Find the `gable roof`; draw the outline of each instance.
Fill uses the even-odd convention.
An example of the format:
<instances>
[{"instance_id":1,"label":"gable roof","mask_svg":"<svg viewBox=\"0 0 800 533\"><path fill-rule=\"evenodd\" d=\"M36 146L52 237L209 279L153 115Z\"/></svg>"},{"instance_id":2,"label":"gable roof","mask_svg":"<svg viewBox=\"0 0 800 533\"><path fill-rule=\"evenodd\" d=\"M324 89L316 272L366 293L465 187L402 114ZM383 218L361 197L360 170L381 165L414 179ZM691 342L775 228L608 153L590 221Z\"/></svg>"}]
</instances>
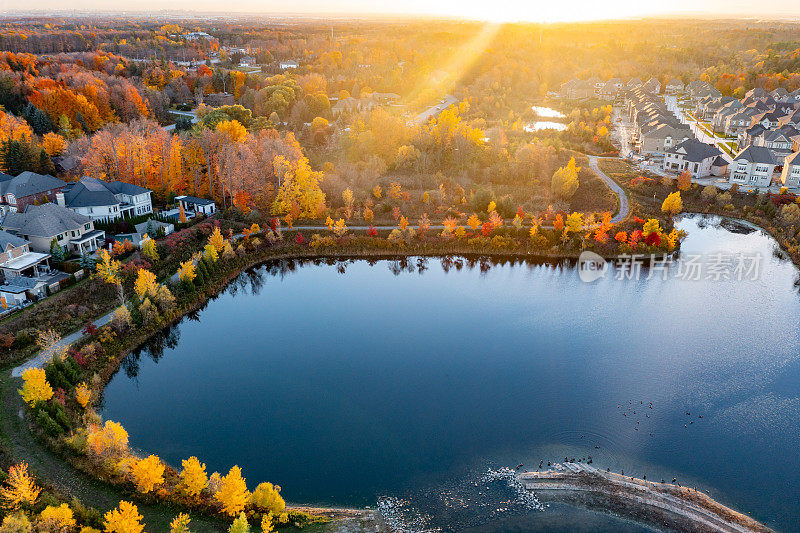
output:
<instances>
[{"instance_id":1,"label":"gable roof","mask_svg":"<svg viewBox=\"0 0 800 533\"><path fill-rule=\"evenodd\" d=\"M734 158L734 162L740 159L753 163L758 163L776 165L777 163L774 156L770 150L767 147L751 145L738 153Z\"/></svg>"},{"instance_id":2,"label":"gable roof","mask_svg":"<svg viewBox=\"0 0 800 533\"><path fill-rule=\"evenodd\" d=\"M674 147L667 151L668 153L683 154L684 160L692 162L700 162L708 158L719 156L722 152L716 146L701 142L695 139L687 139Z\"/></svg>"},{"instance_id":3,"label":"gable roof","mask_svg":"<svg viewBox=\"0 0 800 533\"><path fill-rule=\"evenodd\" d=\"M712 166L717 167L723 167L728 165L728 161L723 158L721 154L712 162Z\"/></svg>"},{"instance_id":4,"label":"gable roof","mask_svg":"<svg viewBox=\"0 0 800 533\"><path fill-rule=\"evenodd\" d=\"M794 152L794 153L787 155L784 159L784 165L788 165L793 164L800 165L800 160L796 161L800 155L800 152Z\"/></svg>"},{"instance_id":5,"label":"gable roof","mask_svg":"<svg viewBox=\"0 0 800 533\"><path fill-rule=\"evenodd\" d=\"M110 182L104 182L105 186L112 192L115 194L135 195L142 194L149 192L153 192L149 189L133 184L120 181L112 181Z\"/></svg>"},{"instance_id":6,"label":"gable roof","mask_svg":"<svg viewBox=\"0 0 800 533\"><path fill-rule=\"evenodd\" d=\"M0 225L5 229L12 229L21 234L42 237L52 237L70 230L78 229L92 220L88 217L84 216L64 207L51 203L39 205L28 205L24 212L8 212Z\"/></svg>"},{"instance_id":7,"label":"gable roof","mask_svg":"<svg viewBox=\"0 0 800 533\"><path fill-rule=\"evenodd\" d=\"M39 194L50 190L62 188L66 185L66 183L50 175L41 175L30 171L26 171L10 179L3 179L0 183L0 195L12 194L18 198Z\"/></svg>"},{"instance_id":8,"label":"gable roof","mask_svg":"<svg viewBox=\"0 0 800 533\"><path fill-rule=\"evenodd\" d=\"M95 178L87 177L83 177L77 182L68 186L64 194L66 205L70 207L80 207L103 206L117 205L119 202L111 191L107 188L105 183Z\"/></svg>"},{"instance_id":9,"label":"gable roof","mask_svg":"<svg viewBox=\"0 0 800 533\"><path fill-rule=\"evenodd\" d=\"M184 195L184 196L175 197L175 200L181 201L187 203L199 205L211 205L215 203L211 200L199 198L197 197Z\"/></svg>"},{"instance_id":10,"label":"gable roof","mask_svg":"<svg viewBox=\"0 0 800 533\"><path fill-rule=\"evenodd\" d=\"M25 245L28 241L5 231L0 230L0 253L4 252L10 247L14 248Z\"/></svg>"}]
</instances>

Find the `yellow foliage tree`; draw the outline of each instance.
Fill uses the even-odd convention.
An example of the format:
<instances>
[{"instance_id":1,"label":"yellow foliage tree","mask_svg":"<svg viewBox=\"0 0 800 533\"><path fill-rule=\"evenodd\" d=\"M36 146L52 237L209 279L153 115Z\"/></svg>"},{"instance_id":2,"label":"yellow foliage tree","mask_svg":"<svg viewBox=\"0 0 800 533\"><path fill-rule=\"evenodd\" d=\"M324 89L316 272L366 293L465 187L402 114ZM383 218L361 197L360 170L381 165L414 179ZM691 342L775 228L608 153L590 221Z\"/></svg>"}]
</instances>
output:
<instances>
[{"instance_id":1,"label":"yellow foliage tree","mask_svg":"<svg viewBox=\"0 0 800 533\"><path fill-rule=\"evenodd\" d=\"M333 226L332 230L335 236L340 237L344 236L347 231L347 227L343 218L339 218Z\"/></svg>"},{"instance_id":2,"label":"yellow foliage tree","mask_svg":"<svg viewBox=\"0 0 800 533\"><path fill-rule=\"evenodd\" d=\"M315 218L325 205L326 197L319 186L323 178L323 173L312 170L307 159L302 158L296 162L291 162L279 155L274 161L275 175L281 177L282 181L272 206L272 214L277 215L283 215L289 212L294 201L299 209L298 218Z\"/></svg>"},{"instance_id":3,"label":"yellow foliage tree","mask_svg":"<svg viewBox=\"0 0 800 533\"><path fill-rule=\"evenodd\" d=\"M145 269L140 268L137 273L137 278L134 284L135 291L140 299L144 299L146 297L155 297L158 293L159 284L157 283L155 274Z\"/></svg>"},{"instance_id":4,"label":"yellow foliage tree","mask_svg":"<svg viewBox=\"0 0 800 533\"><path fill-rule=\"evenodd\" d=\"M673 216L681 212L683 207L682 202L681 196L679 191L675 191L667 196L661 206L662 211L672 216Z\"/></svg>"},{"instance_id":5,"label":"yellow foliage tree","mask_svg":"<svg viewBox=\"0 0 800 533\"><path fill-rule=\"evenodd\" d=\"M189 527L190 521L190 517L184 513L179 513L170 523L170 533L190 533Z\"/></svg>"},{"instance_id":6,"label":"yellow foliage tree","mask_svg":"<svg viewBox=\"0 0 800 533\"><path fill-rule=\"evenodd\" d=\"M481 222L477 215L473 213L467 220L467 224L473 231L477 230L480 226Z\"/></svg>"},{"instance_id":7,"label":"yellow foliage tree","mask_svg":"<svg viewBox=\"0 0 800 533\"><path fill-rule=\"evenodd\" d=\"M258 509L263 512L267 512L276 515L283 512L285 508L285 502L280 493L280 486L265 482L259 484L250 496L250 502Z\"/></svg>"},{"instance_id":8,"label":"yellow foliage tree","mask_svg":"<svg viewBox=\"0 0 800 533\"><path fill-rule=\"evenodd\" d=\"M225 242L224 237L223 237L219 228L215 227L213 231L209 237L208 244L212 245L216 250L219 254L223 251Z\"/></svg>"},{"instance_id":9,"label":"yellow foliage tree","mask_svg":"<svg viewBox=\"0 0 800 533\"><path fill-rule=\"evenodd\" d=\"M145 234L141 246L143 254L153 262L159 261L159 256L155 240L151 238Z\"/></svg>"},{"instance_id":10,"label":"yellow foliage tree","mask_svg":"<svg viewBox=\"0 0 800 533\"><path fill-rule=\"evenodd\" d=\"M579 187L578 174L581 168L576 166L575 159L571 158L567 166L559 168L554 174L551 181L551 188L553 195L561 199L566 200L570 199L575 193Z\"/></svg>"},{"instance_id":11,"label":"yellow foliage tree","mask_svg":"<svg viewBox=\"0 0 800 533\"><path fill-rule=\"evenodd\" d=\"M382 187L379 185L375 185L375 186L372 191L373 196L377 199L380 199L382 196Z\"/></svg>"},{"instance_id":12,"label":"yellow foliage tree","mask_svg":"<svg viewBox=\"0 0 800 533\"><path fill-rule=\"evenodd\" d=\"M237 466L233 466L225 477L221 478L221 486L219 491L214 494L214 498L219 502L222 507L223 512L230 516L234 516L244 510L250 495L244 479L241 474L241 469Z\"/></svg>"},{"instance_id":13,"label":"yellow foliage tree","mask_svg":"<svg viewBox=\"0 0 800 533\"><path fill-rule=\"evenodd\" d=\"M212 263L216 262L218 259L218 254L216 249L212 244L207 244L204 248L203 257L208 261Z\"/></svg>"},{"instance_id":14,"label":"yellow foliage tree","mask_svg":"<svg viewBox=\"0 0 800 533\"><path fill-rule=\"evenodd\" d=\"M567 216L567 218L565 222L564 233L566 236L570 233L575 233L580 232L584 225L583 214L578 212L573 212Z\"/></svg>"},{"instance_id":15,"label":"yellow foliage tree","mask_svg":"<svg viewBox=\"0 0 800 533\"><path fill-rule=\"evenodd\" d=\"M96 271L98 276L105 282L111 284L116 284L120 283L119 272L121 268L121 264L119 261L112 259L108 251L104 249L100 253L100 261L97 265Z\"/></svg>"},{"instance_id":16,"label":"yellow foliage tree","mask_svg":"<svg viewBox=\"0 0 800 533\"><path fill-rule=\"evenodd\" d=\"M186 223L187 221L187 217L185 211L185 209L183 203L179 203L179 223Z\"/></svg>"},{"instance_id":17,"label":"yellow foliage tree","mask_svg":"<svg viewBox=\"0 0 800 533\"><path fill-rule=\"evenodd\" d=\"M73 511L65 502L58 506L47 506L41 513L38 520L37 531L50 532L68 532L73 531L76 525L76 521L73 515Z\"/></svg>"},{"instance_id":18,"label":"yellow foliage tree","mask_svg":"<svg viewBox=\"0 0 800 533\"><path fill-rule=\"evenodd\" d=\"M158 456L151 455L146 458L139 460L132 466L130 474L133 481L139 491L145 493L152 491L156 486L161 484L165 481L163 476L165 468Z\"/></svg>"},{"instance_id":19,"label":"yellow foliage tree","mask_svg":"<svg viewBox=\"0 0 800 533\"><path fill-rule=\"evenodd\" d=\"M33 407L37 402L49 400L53 395L53 390L47 381L44 369L38 368L29 368L24 371L22 375L24 382L22 388L18 391L24 401Z\"/></svg>"},{"instance_id":20,"label":"yellow foliage tree","mask_svg":"<svg viewBox=\"0 0 800 533\"><path fill-rule=\"evenodd\" d=\"M61 154L66 147L66 140L59 134L50 132L43 135L42 142L42 148L51 156L56 156Z\"/></svg>"},{"instance_id":21,"label":"yellow foliage tree","mask_svg":"<svg viewBox=\"0 0 800 533\"><path fill-rule=\"evenodd\" d=\"M374 213L371 208L367 207L365 207L363 211L363 217L365 221L366 222L371 225L372 225L374 218Z\"/></svg>"},{"instance_id":22,"label":"yellow foliage tree","mask_svg":"<svg viewBox=\"0 0 800 533\"><path fill-rule=\"evenodd\" d=\"M143 517L138 512L138 508L133 504L122 500L117 508L109 511L104 515L105 523L104 531L107 533L143 533L144 529L142 522Z\"/></svg>"},{"instance_id":23,"label":"yellow foliage tree","mask_svg":"<svg viewBox=\"0 0 800 533\"><path fill-rule=\"evenodd\" d=\"M75 393L76 398L77 402L82 406L80 407L86 408L91 398L91 391L88 387L85 382L81 382L76 386Z\"/></svg>"},{"instance_id":24,"label":"yellow foliage tree","mask_svg":"<svg viewBox=\"0 0 800 533\"><path fill-rule=\"evenodd\" d=\"M218 123L215 129L217 131L225 134L230 142L236 143L244 141L247 136L247 130L243 125L236 120L225 120Z\"/></svg>"},{"instance_id":25,"label":"yellow foliage tree","mask_svg":"<svg viewBox=\"0 0 800 533\"><path fill-rule=\"evenodd\" d=\"M187 283L191 283L196 277L195 265L194 265L193 261L189 260L181 263L178 271L179 277L181 281Z\"/></svg>"},{"instance_id":26,"label":"yellow foliage tree","mask_svg":"<svg viewBox=\"0 0 800 533\"><path fill-rule=\"evenodd\" d=\"M94 425L89 428L87 439L87 445L96 455L108 455L121 454L127 451L128 441L129 437L127 432L120 423L108 420L103 427Z\"/></svg>"},{"instance_id":27,"label":"yellow foliage tree","mask_svg":"<svg viewBox=\"0 0 800 533\"><path fill-rule=\"evenodd\" d=\"M406 217L401 215L398 225L400 229L404 231L408 226L408 221Z\"/></svg>"},{"instance_id":28,"label":"yellow foliage tree","mask_svg":"<svg viewBox=\"0 0 800 533\"><path fill-rule=\"evenodd\" d=\"M0 488L0 497L3 501L5 509L16 510L26 504L31 505L35 503L41 491L41 489L36 486L35 481L28 471L28 464L24 462L10 467L6 486Z\"/></svg>"},{"instance_id":29,"label":"yellow foliage tree","mask_svg":"<svg viewBox=\"0 0 800 533\"><path fill-rule=\"evenodd\" d=\"M206 473L206 465L200 462L197 457L191 457L182 461L182 470L180 473L181 482L186 493L192 496L197 496L208 486L208 477Z\"/></svg>"}]
</instances>

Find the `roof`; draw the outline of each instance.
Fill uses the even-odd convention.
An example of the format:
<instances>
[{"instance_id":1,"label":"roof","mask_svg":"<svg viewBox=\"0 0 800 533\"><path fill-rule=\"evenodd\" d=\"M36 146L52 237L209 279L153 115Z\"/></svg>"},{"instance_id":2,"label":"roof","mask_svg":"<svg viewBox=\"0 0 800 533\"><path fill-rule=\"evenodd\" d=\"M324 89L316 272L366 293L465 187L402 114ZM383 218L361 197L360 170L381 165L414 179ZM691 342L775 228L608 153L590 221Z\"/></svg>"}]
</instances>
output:
<instances>
[{"instance_id":1,"label":"roof","mask_svg":"<svg viewBox=\"0 0 800 533\"><path fill-rule=\"evenodd\" d=\"M39 205L28 205L24 212L9 212L0 224L5 229L13 229L19 234L43 237L52 237L69 230L79 229L85 224L91 222L90 218L79 214L69 209L50 203Z\"/></svg>"},{"instance_id":2,"label":"roof","mask_svg":"<svg viewBox=\"0 0 800 533\"><path fill-rule=\"evenodd\" d=\"M701 142L695 139L687 139L666 152L671 153L683 154L684 159L691 162L700 162L709 158L718 156L722 153L716 146Z\"/></svg>"},{"instance_id":3,"label":"roof","mask_svg":"<svg viewBox=\"0 0 800 533\"><path fill-rule=\"evenodd\" d=\"M105 182L91 177L83 177L78 182L69 185L64 194L66 205L70 207L106 206L120 204L113 192L109 190Z\"/></svg>"},{"instance_id":4,"label":"roof","mask_svg":"<svg viewBox=\"0 0 800 533\"><path fill-rule=\"evenodd\" d=\"M795 152L785 157L784 161L784 165L796 164L800 165L800 161L795 162L798 158L799 155L800 157L800 152Z\"/></svg>"},{"instance_id":5,"label":"roof","mask_svg":"<svg viewBox=\"0 0 800 533\"><path fill-rule=\"evenodd\" d=\"M151 218L147 221L135 225L135 228L138 233L145 233L147 230L148 224L151 223L154 230L157 230L162 227L166 230L170 228L174 228L173 224L154 219Z\"/></svg>"},{"instance_id":6,"label":"roof","mask_svg":"<svg viewBox=\"0 0 800 533\"><path fill-rule=\"evenodd\" d=\"M680 79L674 78L667 83L667 85L679 86L677 85L682 86L684 85L682 81Z\"/></svg>"},{"instance_id":7,"label":"roof","mask_svg":"<svg viewBox=\"0 0 800 533\"><path fill-rule=\"evenodd\" d=\"M5 231L0 230L0 253L5 252L10 245L13 249L14 248L25 245L28 241Z\"/></svg>"},{"instance_id":8,"label":"roof","mask_svg":"<svg viewBox=\"0 0 800 533\"><path fill-rule=\"evenodd\" d=\"M728 165L728 161L726 160L720 155L712 162L712 166L717 167L721 167L726 166Z\"/></svg>"},{"instance_id":9,"label":"roof","mask_svg":"<svg viewBox=\"0 0 800 533\"><path fill-rule=\"evenodd\" d=\"M778 163L772 153L768 148L761 146L757 146L751 145L737 154L734 158L735 161L741 159L753 163L758 163L775 165Z\"/></svg>"},{"instance_id":10,"label":"roof","mask_svg":"<svg viewBox=\"0 0 800 533\"><path fill-rule=\"evenodd\" d=\"M18 198L39 194L54 189L64 188L66 183L50 175L41 175L30 171L26 171L13 178L0 180L0 194L12 194Z\"/></svg>"},{"instance_id":11,"label":"roof","mask_svg":"<svg viewBox=\"0 0 800 533\"><path fill-rule=\"evenodd\" d=\"M107 188L115 194L135 195L142 194L149 192L153 192L149 189L133 184L120 181L113 181L109 182L104 182Z\"/></svg>"},{"instance_id":12,"label":"roof","mask_svg":"<svg viewBox=\"0 0 800 533\"><path fill-rule=\"evenodd\" d=\"M186 203L190 203L200 205L213 205L215 202L211 200L205 199L200 198L192 196L179 196L174 199Z\"/></svg>"}]
</instances>

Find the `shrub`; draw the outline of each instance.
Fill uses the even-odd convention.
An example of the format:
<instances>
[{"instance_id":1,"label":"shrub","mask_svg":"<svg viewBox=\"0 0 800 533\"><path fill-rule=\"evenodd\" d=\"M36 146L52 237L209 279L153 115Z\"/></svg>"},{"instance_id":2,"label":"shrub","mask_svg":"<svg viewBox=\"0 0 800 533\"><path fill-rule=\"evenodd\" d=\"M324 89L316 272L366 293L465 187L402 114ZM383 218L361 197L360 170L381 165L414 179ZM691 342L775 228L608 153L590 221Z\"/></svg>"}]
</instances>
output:
<instances>
[{"instance_id":1,"label":"shrub","mask_svg":"<svg viewBox=\"0 0 800 533\"><path fill-rule=\"evenodd\" d=\"M713 185L708 185L704 187L701 193L701 200L708 202L713 202L717 195L718 189Z\"/></svg>"},{"instance_id":2,"label":"shrub","mask_svg":"<svg viewBox=\"0 0 800 533\"><path fill-rule=\"evenodd\" d=\"M51 437L57 437L61 435L64 431L62 427L52 419L48 413L44 410L40 410L36 416L37 422L42 429Z\"/></svg>"}]
</instances>

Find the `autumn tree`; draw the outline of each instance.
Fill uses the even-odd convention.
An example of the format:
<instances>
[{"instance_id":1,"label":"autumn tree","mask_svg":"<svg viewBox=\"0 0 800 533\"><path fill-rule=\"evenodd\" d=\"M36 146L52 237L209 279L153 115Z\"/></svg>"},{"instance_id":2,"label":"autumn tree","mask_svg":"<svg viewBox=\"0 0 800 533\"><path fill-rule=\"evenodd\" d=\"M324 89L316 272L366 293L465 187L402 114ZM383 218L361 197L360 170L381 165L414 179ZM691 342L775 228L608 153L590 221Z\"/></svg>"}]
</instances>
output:
<instances>
[{"instance_id":1,"label":"autumn tree","mask_svg":"<svg viewBox=\"0 0 800 533\"><path fill-rule=\"evenodd\" d=\"M48 505L40 514L37 521L37 531L52 533L68 533L74 530L77 524L72 511L68 504L63 503L58 506Z\"/></svg>"},{"instance_id":2,"label":"autumn tree","mask_svg":"<svg viewBox=\"0 0 800 533\"><path fill-rule=\"evenodd\" d=\"M134 289L140 300L143 300L147 297L155 297L158 292L158 288L159 284L157 283L155 274L144 268L140 268L137 272L137 278L134 284Z\"/></svg>"},{"instance_id":3,"label":"autumn tree","mask_svg":"<svg viewBox=\"0 0 800 533\"><path fill-rule=\"evenodd\" d=\"M267 512L276 515L282 512L285 508L285 502L280 493L280 486L265 482L259 484L250 496L250 502L258 509L263 512Z\"/></svg>"},{"instance_id":4,"label":"autumn tree","mask_svg":"<svg viewBox=\"0 0 800 533\"><path fill-rule=\"evenodd\" d=\"M146 493L152 491L156 486L161 484L165 481L163 476L165 468L158 456L151 455L146 458L136 461L131 468L130 475L139 492Z\"/></svg>"},{"instance_id":5,"label":"autumn tree","mask_svg":"<svg viewBox=\"0 0 800 533\"><path fill-rule=\"evenodd\" d=\"M206 465L198 460L197 457L191 457L182 461L182 469L180 473L181 484L186 493L193 497L197 497L205 489L208 484L208 477L206 473Z\"/></svg>"},{"instance_id":6,"label":"autumn tree","mask_svg":"<svg viewBox=\"0 0 800 533\"><path fill-rule=\"evenodd\" d=\"M24 401L32 407L37 403L49 400L53 395L53 390L47 380L44 369L32 367L25 370L22 375L24 382L22 388L18 391Z\"/></svg>"},{"instance_id":7,"label":"autumn tree","mask_svg":"<svg viewBox=\"0 0 800 533\"><path fill-rule=\"evenodd\" d=\"M90 426L87 433L87 445L89 450L96 455L102 457L111 457L121 455L127 452L128 443L129 437L127 432L120 423L108 420L103 427L95 425Z\"/></svg>"},{"instance_id":8,"label":"autumn tree","mask_svg":"<svg viewBox=\"0 0 800 533\"><path fill-rule=\"evenodd\" d=\"M246 515L244 512L240 512L238 516L234 520L232 524L228 530L228 533L251 533L251 528Z\"/></svg>"},{"instance_id":9,"label":"autumn tree","mask_svg":"<svg viewBox=\"0 0 800 533\"><path fill-rule=\"evenodd\" d=\"M299 207L299 218L312 218L316 217L325 204L326 198L320 187L320 183L323 177L322 173L311 170L307 159L303 158L296 162L289 161L281 155L274 160L275 174L283 179L272 207L272 214L277 215L283 215L290 211L292 203L296 202Z\"/></svg>"},{"instance_id":10,"label":"autumn tree","mask_svg":"<svg viewBox=\"0 0 800 533\"><path fill-rule=\"evenodd\" d=\"M692 184L692 177L691 173L687 170L683 171L677 178L677 186L680 191L684 191L689 190Z\"/></svg>"},{"instance_id":11,"label":"autumn tree","mask_svg":"<svg viewBox=\"0 0 800 533\"><path fill-rule=\"evenodd\" d=\"M571 158L567 166L559 168L553 175L551 182L551 191L555 197L565 200L569 200L575 193L579 187L578 174L581 168L576 166L575 159Z\"/></svg>"},{"instance_id":12,"label":"autumn tree","mask_svg":"<svg viewBox=\"0 0 800 533\"><path fill-rule=\"evenodd\" d=\"M86 408L91 398L91 391L85 382L80 382L76 387L75 392L76 400L81 407Z\"/></svg>"},{"instance_id":13,"label":"autumn tree","mask_svg":"<svg viewBox=\"0 0 800 533\"><path fill-rule=\"evenodd\" d=\"M189 284L193 282L196 277L196 274L194 262L191 260L180 262L180 266L178 272L180 280L184 283Z\"/></svg>"},{"instance_id":14,"label":"autumn tree","mask_svg":"<svg viewBox=\"0 0 800 533\"><path fill-rule=\"evenodd\" d=\"M35 503L41 491L39 487L36 486L35 481L28 471L28 464L24 462L13 466L9 469L8 478L6 482L6 486L0 487L0 496L6 509L17 510L23 505L31 505Z\"/></svg>"},{"instance_id":15,"label":"autumn tree","mask_svg":"<svg viewBox=\"0 0 800 533\"><path fill-rule=\"evenodd\" d=\"M170 523L170 528L169 533L191 533L189 528L190 520L190 516L184 513L179 513Z\"/></svg>"},{"instance_id":16,"label":"autumn tree","mask_svg":"<svg viewBox=\"0 0 800 533\"><path fill-rule=\"evenodd\" d=\"M681 196L679 191L675 191L667 196L663 202L661 208L662 212L664 212L672 216L673 216L681 212L683 208Z\"/></svg>"},{"instance_id":17,"label":"autumn tree","mask_svg":"<svg viewBox=\"0 0 800 533\"><path fill-rule=\"evenodd\" d=\"M214 494L214 498L222 506L222 511L230 516L234 516L244 510L250 495L244 479L241 474L241 469L237 466L233 466L227 475L221 479L221 486L219 491Z\"/></svg>"},{"instance_id":18,"label":"autumn tree","mask_svg":"<svg viewBox=\"0 0 800 533\"><path fill-rule=\"evenodd\" d=\"M107 533L144 533L144 526L142 522L143 517L138 512L138 508L133 504L125 501L121 501L118 507L108 512L104 515L105 523L104 531Z\"/></svg>"}]
</instances>

